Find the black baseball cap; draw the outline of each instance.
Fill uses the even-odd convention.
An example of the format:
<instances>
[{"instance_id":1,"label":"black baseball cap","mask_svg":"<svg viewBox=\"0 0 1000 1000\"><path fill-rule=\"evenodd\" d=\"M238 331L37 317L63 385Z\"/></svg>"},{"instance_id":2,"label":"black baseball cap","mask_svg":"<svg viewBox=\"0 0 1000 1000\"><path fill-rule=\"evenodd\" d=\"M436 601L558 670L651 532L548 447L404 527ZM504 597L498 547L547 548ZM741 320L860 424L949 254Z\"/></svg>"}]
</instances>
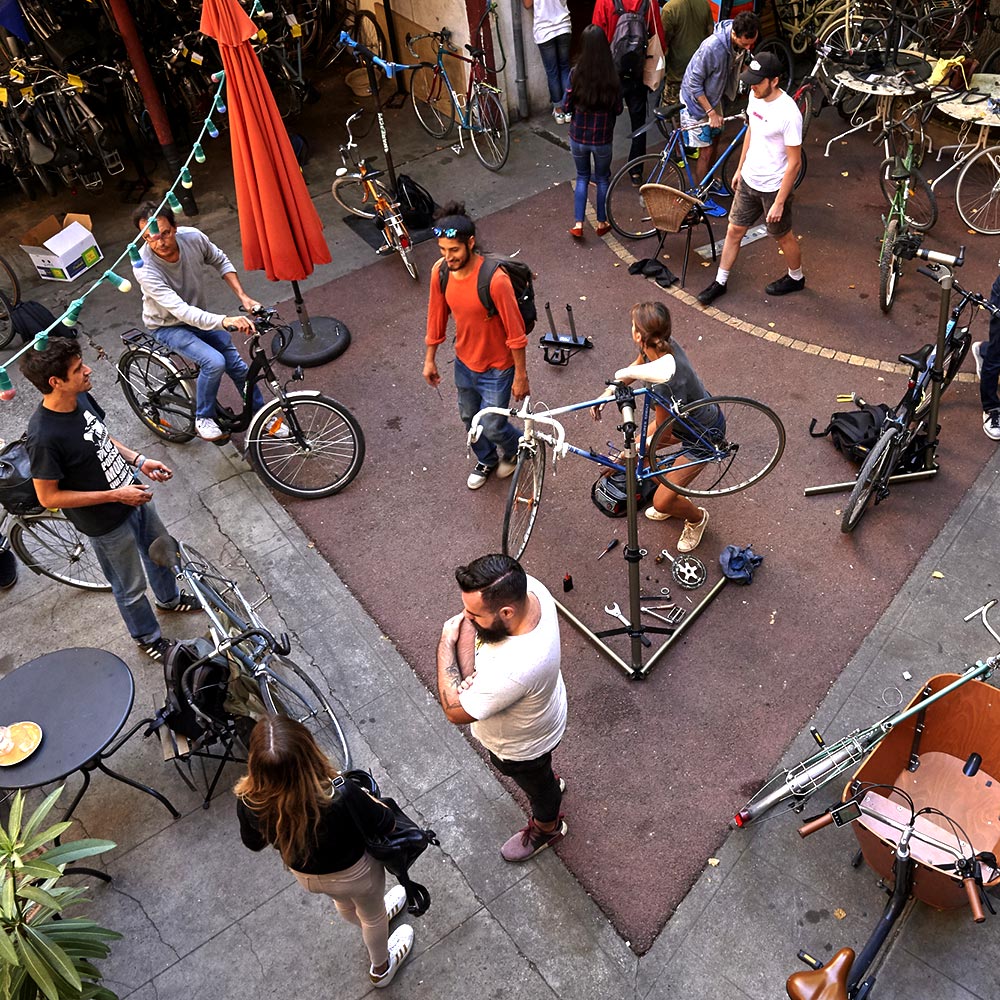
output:
<instances>
[{"instance_id":1,"label":"black baseball cap","mask_svg":"<svg viewBox=\"0 0 1000 1000\"><path fill-rule=\"evenodd\" d=\"M781 78L787 68L782 63L775 54L766 51L753 55L743 73L743 77L748 83L753 84L759 83L766 79Z\"/></svg>"}]
</instances>

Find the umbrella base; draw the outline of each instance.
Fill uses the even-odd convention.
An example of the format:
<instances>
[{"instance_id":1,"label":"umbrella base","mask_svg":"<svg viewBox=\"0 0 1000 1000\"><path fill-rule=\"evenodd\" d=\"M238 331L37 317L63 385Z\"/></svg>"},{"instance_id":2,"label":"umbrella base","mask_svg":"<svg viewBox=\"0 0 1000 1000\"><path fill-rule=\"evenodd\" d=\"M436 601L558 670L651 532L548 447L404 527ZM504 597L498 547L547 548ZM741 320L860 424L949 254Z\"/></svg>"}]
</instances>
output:
<instances>
[{"instance_id":1,"label":"umbrella base","mask_svg":"<svg viewBox=\"0 0 1000 1000\"><path fill-rule=\"evenodd\" d=\"M340 356L349 347L351 336L349 330L340 320L330 317L321 316L308 319L313 336L308 336L303 330L302 322L296 321L290 324L293 334L290 344L278 359L279 363L287 367L315 367L326 363Z\"/></svg>"}]
</instances>

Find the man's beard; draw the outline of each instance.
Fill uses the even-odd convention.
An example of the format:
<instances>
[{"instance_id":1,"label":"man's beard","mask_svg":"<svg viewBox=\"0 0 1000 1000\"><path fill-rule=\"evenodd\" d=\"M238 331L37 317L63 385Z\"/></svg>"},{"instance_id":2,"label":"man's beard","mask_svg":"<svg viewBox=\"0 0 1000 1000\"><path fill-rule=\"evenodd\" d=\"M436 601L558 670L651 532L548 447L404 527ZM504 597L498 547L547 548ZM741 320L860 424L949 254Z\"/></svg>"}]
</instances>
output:
<instances>
[{"instance_id":1,"label":"man's beard","mask_svg":"<svg viewBox=\"0 0 1000 1000\"><path fill-rule=\"evenodd\" d=\"M505 623L500 620L495 620L493 626L489 627L483 626L476 622L472 622L478 637L483 643L490 644L498 643L508 637L510 634L507 630Z\"/></svg>"}]
</instances>

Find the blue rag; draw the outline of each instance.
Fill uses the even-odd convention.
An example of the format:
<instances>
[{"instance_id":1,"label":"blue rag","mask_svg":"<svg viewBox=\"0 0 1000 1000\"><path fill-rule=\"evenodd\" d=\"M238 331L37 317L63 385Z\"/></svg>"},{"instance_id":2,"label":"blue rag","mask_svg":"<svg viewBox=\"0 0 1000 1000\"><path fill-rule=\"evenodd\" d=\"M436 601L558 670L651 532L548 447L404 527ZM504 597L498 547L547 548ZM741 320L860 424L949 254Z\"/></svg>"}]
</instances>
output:
<instances>
[{"instance_id":1,"label":"blue rag","mask_svg":"<svg viewBox=\"0 0 1000 1000\"><path fill-rule=\"evenodd\" d=\"M750 546L742 547L727 545L719 556L719 561L723 574L730 580L740 584L747 585L751 583L753 571L762 563L764 556L755 554Z\"/></svg>"}]
</instances>

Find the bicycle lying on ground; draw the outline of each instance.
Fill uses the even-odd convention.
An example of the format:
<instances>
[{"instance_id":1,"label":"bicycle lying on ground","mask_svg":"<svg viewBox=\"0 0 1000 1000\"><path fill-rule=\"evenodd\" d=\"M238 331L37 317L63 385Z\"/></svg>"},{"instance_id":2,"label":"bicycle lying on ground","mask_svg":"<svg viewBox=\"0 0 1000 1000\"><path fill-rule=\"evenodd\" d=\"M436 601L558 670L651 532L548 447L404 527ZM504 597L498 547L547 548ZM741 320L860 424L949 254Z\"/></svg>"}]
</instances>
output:
<instances>
[{"instance_id":1,"label":"bicycle lying on ground","mask_svg":"<svg viewBox=\"0 0 1000 1000\"><path fill-rule=\"evenodd\" d=\"M358 158L355 152L357 146L350 126L365 113L362 108L350 116L346 123L348 142L339 147L343 163L332 185L332 196L345 210L360 217L374 220L385 241L384 245L377 250L376 254L397 253L412 278L418 280L418 269L411 256L412 246L410 235L403 219L399 203L379 181L384 172L370 168L372 157Z\"/></svg>"},{"instance_id":2,"label":"bicycle lying on ground","mask_svg":"<svg viewBox=\"0 0 1000 1000\"><path fill-rule=\"evenodd\" d=\"M660 184L675 188L703 202L708 202L712 193L730 197L733 192L733 176L739 163L740 149L748 126L745 113L725 117L723 123L741 121L742 125L727 147L723 149L700 183L695 181L684 141L685 131L673 121L683 105L677 104L661 110L654 109L654 121L638 131L646 131L659 126L668 129L666 145L660 153L643 154L627 162L610 181L606 199L608 220L617 233L626 238L641 239L654 235L656 230L639 188L645 184ZM805 153L803 149L801 166L795 182L796 189L803 179L807 168ZM713 210L710 204L706 214L717 216L727 214L719 205Z\"/></svg>"},{"instance_id":3,"label":"bicycle lying on ground","mask_svg":"<svg viewBox=\"0 0 1000 1000\"><path fill-rule=\"evenodd\" d=\"M226 748L225 762L237 740L246 748L251 727L264 713L284 715L305 724L333 765L340 771L350 769L352 759L346 735L327 697L313 678L289 656L290 646L288 635L274 636L257 612L270 597L266 593L256 602L247 601L236 580L222 571L193 547L164 534L150 545L150 555L156 563L174 571L181 589L194 595L208 618L211 649L185 666L179 682L188 705L204 732L195 749L220 739ZM214 657L222 656L230 666L224 690L207 691L200 686L199 668ZM221 767L205 799L206 806L221 772Z\"/></svg>"},{"instance_id":4,"label":"bicycle lying on ground","mask_svg":"<svg viewBox=\"0 0 1000 1000\"><path fill-rule=\"evenodd\" d=\"M642 408L636 478L639 484L652 479L686 497L720 496L738 492L758 482L773 469L782 455L786 434L779 418L768 406L750 399L724 396L711 397L681 406L671 395L665 380L651 388L631 389L615 381L616 401L642 399ZM517 418L525 423L503 518L502 552L519 559L528 544L540 507L545 473L546 444L553 449L553 466L569 453L581 456L614 473L624 473L626 466L607 456L569 444L558 416L608 404L608 395L563 407L532 413L528 397L519 409L485 408L474 416L469 433L470 447L482 432L482 418L488 414ZM658 406L667 411L668 419L651 430L651 411ZM683 484L667 478L671 474L691 472L702 480L691 479Z\"/></svg>"},{"instance_id":5,"label":"bicycle lying on ground","mask_svg":"<svg viewBox=\"0 0 1000 1000\"><path fill-rule=\"evenodd\" d=\"M253 313L254 331L247 337L251 360L239 414L217 403L216 422L227 432L245 431L244 452L264 483L283 493L303 499L321 498L341 491L357 476L365 456L365 439L358 421L344 405L316 390L285 390L272 365L292 338L290 327L276 323L276 310L262 308ZM118 362L119 381L127 403L148 428L166 440L181 444L195 438L195 410L194 387L199 367L159 344L146 331L134 329L121 335L126 347ZM253 387L264 381L276 398L252 413ZM270 356L261 346L260 339L273 333ZM298 367L290 377L293 382L304 376Z\"/></svg>"},{"instance_id":6,"label":"bicycle lying on ground","mask_svg":"<svg viewBox=\"0 0 1000 1000\"><path fill-rule=\"evenodd\" d=\"M505 164L510 149L509 127L500 89L489 82L489 75L502 71L503 67L488 67L482 41L482 29L487 17L496 13L497 4L492 0L486 4L484 12L472 34L475 43L466 45L469 56L463 56L451 42L452 33L446 28L416 36L406 35L406 44L414 57L419 58L414 44L427 37L437 44L436 62L422 63L414 69L410 81L411 98L415 114L422 127L434 138L445 138L457 122L459 127L459 151L464 147L463 130L468 131L476 155L487 169L498 172ZM463 94L456 92L444 63L444 55L469 65L467 91ZM493 32L496 38L501 38L499 32Z\"/></svg>"}]
</instances>

